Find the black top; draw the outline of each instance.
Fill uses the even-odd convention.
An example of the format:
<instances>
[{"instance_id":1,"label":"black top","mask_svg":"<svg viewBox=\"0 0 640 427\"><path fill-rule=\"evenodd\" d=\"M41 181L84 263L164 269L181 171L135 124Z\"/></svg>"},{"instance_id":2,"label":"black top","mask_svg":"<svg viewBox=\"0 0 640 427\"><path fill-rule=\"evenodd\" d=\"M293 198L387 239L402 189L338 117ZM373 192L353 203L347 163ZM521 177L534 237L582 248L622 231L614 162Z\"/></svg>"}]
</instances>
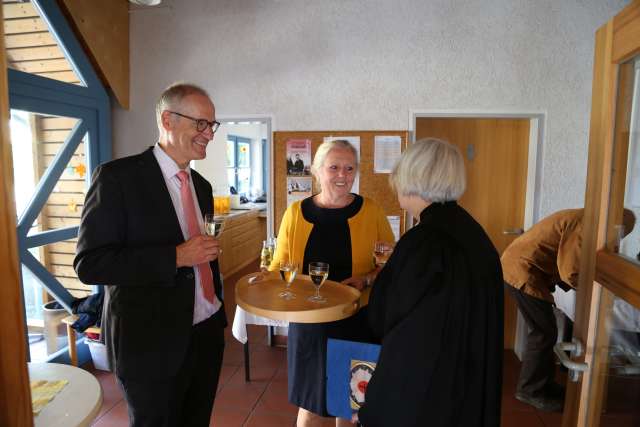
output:
<instances>
[{"instance_id":1,"label":"black top","mask_svg":"<svg viewBox=\"0 0 640 427\"><path fill-rule=\"evenodd\" d=\"M369 321L376 335L382 338L382 348L376 369L366 391L366 404L359 412L360 421L367 426L491 427L500 425L503 339L503 284L500 260L496 250L481 226L463 209L454 202L430 204L421 214L420 223L403 236L374 284L369 302Z\"/></svg>"},{"instance_id":2,"label":"black top","mask_svg":"<svg viewBox=\"0 0 640 427\"><path fill-rule=\"evenodd\" d=\"M302 274L308 274L308 266L310 262L326 262L330 266L328 279L339 282L352 276L352 249L348 219L356 215L363 206L363 197L354 194L354 200L348 205L342 208L323 208L316 205L311 196L301 202L301 210L305 220L313 224L304 253Z\"/></svg>"}]
</instances>

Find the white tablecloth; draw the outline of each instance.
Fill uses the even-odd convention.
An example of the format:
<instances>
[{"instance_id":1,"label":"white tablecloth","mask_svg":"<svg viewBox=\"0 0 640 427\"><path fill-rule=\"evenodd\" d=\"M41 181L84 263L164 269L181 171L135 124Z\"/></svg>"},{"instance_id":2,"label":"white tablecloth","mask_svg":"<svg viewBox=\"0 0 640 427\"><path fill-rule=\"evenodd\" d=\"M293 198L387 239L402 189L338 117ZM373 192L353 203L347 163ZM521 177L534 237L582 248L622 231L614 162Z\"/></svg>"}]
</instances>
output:
<instances>
[{"instance_id":1,"label":"white tablecloth","mask_svg":"<svg viewBox=\"0 0 640 427\"><path fill-rule=\"evenodd\" d=\"M275 320L255 315L247 312L239 306L236 306L236 310L232 327L232 333L235 338L243 344L247 342L247 336L246 325L249 324L282 327L288 327L288 322L279 320Z\"/></svg>"}]
</instances>

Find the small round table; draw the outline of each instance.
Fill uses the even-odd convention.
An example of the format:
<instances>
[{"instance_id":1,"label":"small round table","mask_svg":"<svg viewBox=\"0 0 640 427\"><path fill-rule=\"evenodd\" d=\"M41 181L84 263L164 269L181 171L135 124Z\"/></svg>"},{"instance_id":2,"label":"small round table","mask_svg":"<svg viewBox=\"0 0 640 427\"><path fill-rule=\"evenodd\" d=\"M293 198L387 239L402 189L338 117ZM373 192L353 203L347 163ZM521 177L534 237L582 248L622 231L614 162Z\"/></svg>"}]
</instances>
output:
<instances>
[{"instance_id":1,"label":"small round table","mask_svg":"<svg viewBox=\"0 0 640 427\"><path fill-rule=\"evenodd\" d=\"M95 377L86 371L77 367L53 363L28 363L29 376L31 381L44 380L50 381L67 380L68 384L48 403L34 419L34 427L79 427L90 426L100 409L102 402L102 392L100 384Z\"/></svg>"},{"instance_id":2,"label":"small round table","mask_svg":"<svg viewBox=\"0 0 640 427\"><path fill-rule=\"evenodd\" d=\"M320 294L328 300L322 304L306 300L315 293L315 288L308 275L298 275L289 289L296 295L296 299L286 300L278 296L285 288L285 283L280 277L278 273L270 272L268 273L254 273L244 276L235 285L235 297L237 305L250 313L272 319L301 323L319 323L340 320L351 316L358 310L360 302L360 293L357 289L326 279L320 290ZM252 279L258 276L257 280Z\"/></svg>"}]
</instances>

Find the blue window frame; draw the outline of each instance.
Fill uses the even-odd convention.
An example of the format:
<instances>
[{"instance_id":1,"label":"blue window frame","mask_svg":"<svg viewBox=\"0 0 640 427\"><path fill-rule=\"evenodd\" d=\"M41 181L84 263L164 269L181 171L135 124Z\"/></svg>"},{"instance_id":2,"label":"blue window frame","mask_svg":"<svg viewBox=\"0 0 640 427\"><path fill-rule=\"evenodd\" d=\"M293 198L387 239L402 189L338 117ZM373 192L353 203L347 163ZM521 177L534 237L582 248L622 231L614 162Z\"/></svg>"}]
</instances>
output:
<instances>
[{"instance_id":1,"label":"blue window frame","mask_svg":"<svg viewBox=\"0 0 640 427\"><path fill-rule=\"evenodd\" d=\"M62 116L77 119L74 127L68 135L36 186L34 195L17 220L17 234L20 262L64 308L70 311L73 296L45 267L31 252L35 248L77 237L78 226L66 227L32 233L31 228L79 145L85 140L86 169L85 182L88 188L91 173L97 165L111 158L111 109L109 97L90 62L56 2L43 0L31 0L42 18L47 22L50 30L84 86L75 85L11 69L8 70L9 95L9 108L51 116ZM48 360L65 360L63 350L53 355ZM82 360L83 353L78 353ZM93 291L99 291L97 286Z\"/></svg>"}]
</instances>

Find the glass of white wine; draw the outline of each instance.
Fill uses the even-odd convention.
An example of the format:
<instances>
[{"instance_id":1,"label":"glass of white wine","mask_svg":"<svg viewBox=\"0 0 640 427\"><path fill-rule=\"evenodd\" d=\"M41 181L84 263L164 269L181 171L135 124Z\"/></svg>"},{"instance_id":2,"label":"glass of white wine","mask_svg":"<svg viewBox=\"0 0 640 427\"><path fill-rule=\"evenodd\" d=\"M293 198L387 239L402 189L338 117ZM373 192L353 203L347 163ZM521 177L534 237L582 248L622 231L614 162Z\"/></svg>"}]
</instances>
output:
<instances>
[{"instance_id":1,"label":"glass of white wine","mask_svg":"<svg viewBox=\"0 0 640 427\"><path fill-rule=\"evenodd\" d=\"M329 264L322 262L311 262L309 265L309 275L315 287L315 295L308 298L309 301L319 303L324 303L328 300L320 295L320 289L322 285L327 278L329 273Z\"/></svg>"},{"instance_id":2,"label":"glass of white wine","mask_svg":"<svg viewBox=\"0 0 640 427\"><path fill-rule=\"evenodd\" d=\"M296 276L298 271L298 267L297 263L289 261L281 261L279 267L281 276L286 285L285 290L278 295L285 300L290 300L296 298L295 294L290 291L290 287Z\"/></svg>"},{"instance_id":3,"label":"glass of white wine","mask_svg":"<svg viewBox=\"0 0 640 427\"><path fill-rule=\"evenodd\" d=\"M218 238L224 229L225 220L223 216L217 216L213 214L205 214L204 222L205 230L206 234L214 238Z\"/></svg>"}]
</instances>

